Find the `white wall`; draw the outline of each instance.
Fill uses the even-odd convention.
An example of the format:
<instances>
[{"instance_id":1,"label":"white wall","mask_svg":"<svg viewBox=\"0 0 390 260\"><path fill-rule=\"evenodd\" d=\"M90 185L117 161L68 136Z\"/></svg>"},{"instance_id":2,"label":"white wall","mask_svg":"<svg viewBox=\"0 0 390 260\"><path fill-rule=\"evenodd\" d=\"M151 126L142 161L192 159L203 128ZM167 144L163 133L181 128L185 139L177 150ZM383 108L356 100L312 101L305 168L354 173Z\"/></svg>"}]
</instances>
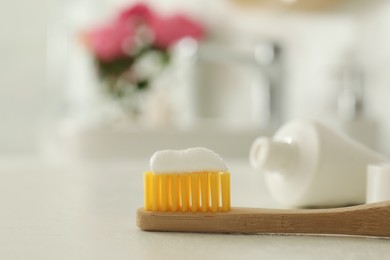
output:
<instances>
[{"instance_id":1,"label":"white wall","mask_svg":"<svg viewBox=\"0 0 390 260\"><path fill-rule=\"evenodd\" d=\"M0 3L0 154L12 155L16 154L33 152L35 148L34 139L38 125L38 119L42 112L43 105L45 101L45 63L46 41L45 37L46 17L46 4L45 0L26 1L18 0L2 0Z\"/></svg>"},{"instance_id":2,"label":"white wall","mask_svg":"<svg viewBox=\"0 0 390 260\"><path fill-rule=\"evenodd\" d=\"M243 12L230 6L230 1L190 1L186 4L180 0L180 9L190 9L193 14L201 14L205 23L218 31L221 37L229 37L233 40L268 37L281 40L285 43L287 72L286 73L288 118L304 116L313 117L324 117L334 108L334 80L332 71L338 61L338 55L346 49L358 39L363 61L367 69L367 113L378 120L383 130L380 149L390 154L390 117L386 112L389 94L390 75L387 71L390 60L390 40L388 32L390 28L390 2L382 1L369 11L357 14L341 13L325 14L317 16L309 15L267 14L257 10ZM46 86L45 64L46 60L46 37L47 17L45 0L28 1L18 0L2 0L0 6L0 155L31 154L36 150L36 135L41 129L42 115L46 113L49 94L56 86ZM100 2L106 7L123 5L125 1L89 1L83 1L97 8L98 12L107 13L97 7ZM168 10L170 6L174 6L178 1L172 0L163 4L157 0L161 9ZM60 84L64 78L59 78ZM55 110L59 108L48 107ZM207 8L208 12L203 12Z\"/></svg>"},{"instance_id":3,"label":"white wall","mask_svg":"<svg viewBox=\"0 0 390 260\"><path fill-rule=\"evenodd\" d=\"M361 54L361 59L365 67L366 73L366 93L368 114L375 119L379 126L380 134L380 139L379 148L389 155L390 155L390 68L390 1L378 1L378 4L372 7L369 12L366 12L356 17L357 25L360 30L357 41Z\"/></svg>"}]
</instances>

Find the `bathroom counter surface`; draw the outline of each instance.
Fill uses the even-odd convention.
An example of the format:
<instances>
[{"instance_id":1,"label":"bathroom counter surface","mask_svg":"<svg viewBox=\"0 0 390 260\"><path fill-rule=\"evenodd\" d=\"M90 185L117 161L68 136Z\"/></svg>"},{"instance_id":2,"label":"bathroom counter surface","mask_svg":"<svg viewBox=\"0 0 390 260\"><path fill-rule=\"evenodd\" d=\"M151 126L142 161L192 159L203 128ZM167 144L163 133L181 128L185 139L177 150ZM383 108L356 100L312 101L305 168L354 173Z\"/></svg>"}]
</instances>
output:
<instances>
[{"instance_id":1,"label":"bathroom counter surface","mask_svg":"<svg viewBox=\"0 0 390 260\"><path fill-rule=\"evenodd\" d=\"M0 259L223 259L332 259L387 259L390 254L390 240L369 238L277 235L247 235L156 233L139 231L135 224L135 213L137 208L143 205L142 190L142 173L149 166L141 161L85 163L75 163L63 165L47 165L35 162L14 161L0 163ZM275 207L275 203L268 196L261 177L250 169L248 162L236 160L227 160L228 165L232 173L232 205L248 207Z\"/></svg>"}]
</instances>

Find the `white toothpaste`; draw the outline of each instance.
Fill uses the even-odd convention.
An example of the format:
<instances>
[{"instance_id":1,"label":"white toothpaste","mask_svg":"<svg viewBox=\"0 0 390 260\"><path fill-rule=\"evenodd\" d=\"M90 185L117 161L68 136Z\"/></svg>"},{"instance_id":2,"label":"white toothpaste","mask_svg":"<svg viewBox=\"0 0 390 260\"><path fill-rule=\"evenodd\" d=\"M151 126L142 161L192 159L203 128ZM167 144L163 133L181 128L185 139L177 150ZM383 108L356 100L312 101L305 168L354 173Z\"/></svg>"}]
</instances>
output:
<instances>
[{"instance_id":1,"label":"white toothpaste","mask_svg":"<svg viewBox=\"0 0 390 260\"><path fill-rule=\"evenodd\" d=\"M151 169L155 174L174 173L182 173L201 172L205 171L216 172L227 172L227 167L223 160L219 155L212 151L205 148L200 147L196 148L192 148L184 150L166 150L155 152L151 158L150 163Z\"/></svg>"}]
</instances>

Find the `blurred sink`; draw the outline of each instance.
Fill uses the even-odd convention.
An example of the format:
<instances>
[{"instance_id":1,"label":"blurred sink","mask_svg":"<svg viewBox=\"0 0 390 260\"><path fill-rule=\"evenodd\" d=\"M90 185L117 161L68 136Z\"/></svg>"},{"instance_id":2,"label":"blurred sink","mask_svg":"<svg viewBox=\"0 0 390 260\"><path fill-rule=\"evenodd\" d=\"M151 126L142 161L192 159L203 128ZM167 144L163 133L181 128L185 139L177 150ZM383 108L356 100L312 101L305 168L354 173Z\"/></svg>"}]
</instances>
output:
<instances>
[{"instance_id":1,"label":"blurred sink","mask_svg":"<svg viewBox=\"0 0 390 260\"><path fill-rule=\"evenodd\" d=\"M42 150L45 157L55 160L78 160L94 161L117 160L142 159L149 160L150 156L157 150L170 149L182 149L200 146L206 147L215 151L224 157L237 158L247 158L250 146L255 138L262 135L270 135L271 131L266 131L253 128L235 128L218 125L207 124L207 127L203 126L199 126L186 129L159 128L157 129L136 127L116 128L110 127L90 128L68 129L61 127L47 135L42 143Z\"/></svg>"}]
</instances>

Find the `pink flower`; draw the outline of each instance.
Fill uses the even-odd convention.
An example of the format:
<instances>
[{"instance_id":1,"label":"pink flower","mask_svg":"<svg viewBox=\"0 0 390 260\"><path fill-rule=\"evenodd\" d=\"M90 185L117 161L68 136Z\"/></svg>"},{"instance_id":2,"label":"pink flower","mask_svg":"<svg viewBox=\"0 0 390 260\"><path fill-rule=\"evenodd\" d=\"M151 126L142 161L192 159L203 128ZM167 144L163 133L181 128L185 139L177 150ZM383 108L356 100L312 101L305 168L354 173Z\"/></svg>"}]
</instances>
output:
<instances>
[{"instance_id":1,"label":"pink flower","mask_svg":"<svg viewBox=\"0 0 390 260\"><path fill-rule=\"evenodd\" d=\"M100 61L111 61L124 55L124 44L132 45L133 39L133 28L128 26L124 23L114 23L95 30L90 32L85 35L87 43Z\"/></svg>"},{"instance_id":2,"label":"pink flower","mask_svg":"<svg viewBox=\"0 0 390 260\"><path fill-rule=\"evenodd\" d=\"M183 15L177 15L169 17L160 17L152 10L144 4L139 3L120 12L116 19L109 24L91 31L84 34L84 39L86 43L91 49L97 58L104 62L109 62L126 56L138 47L141 39L142 44L149 44L152 39L152 44L160 49L165 50L177 41L185 37L191 37L198 40L202 38L204 34L203 27L199 24L189 19ZM145 26L150 30L140 30L141 26Z\"/></svg>"},{"instance_id":3,"label":"pink flower","mask_svg":"<svg viewBox=\"0 0 390 260\"><path fill-rule=\"evenodd\" d=\"M125 56L127 50L131 49L134 44L134 39L137 28L140 24L147 23L152 17L154 15L150 9L145 5L141 4L138 4L121 12L115 21L107 25L88 32L84 35L86 41L99 60L108 62L124 56Z\"/></svg>"},{"instance_id":4,"label":"pink flower","mask_svg":"<svg viewBox=\"0 0 390 260\"><path fill-rule=\"evenodd\" d=\"M176 15L171 17L165 18L159 18L152 20L151 24L155 39L155 45L161 48L165 49L169 47L177 41L183 38L187 37L191 37L197 40L201 39L204 35L203 27L199 24L193 21L182 15Z\"/></svg>"},{"instance_id":5,"label":"pink flower","mask_svg":"<svg viewBox=\"0 0 390 260\"><path fill-rule=\"evenodd\" d=\"M129 19L133 21L131 22L136 22L149 23L156 15L149 7L144 4L140 3L139 3L135 5L122 11L118 16L118 20L124 21L128 23Z\"/></svg>"}]
</instances>

